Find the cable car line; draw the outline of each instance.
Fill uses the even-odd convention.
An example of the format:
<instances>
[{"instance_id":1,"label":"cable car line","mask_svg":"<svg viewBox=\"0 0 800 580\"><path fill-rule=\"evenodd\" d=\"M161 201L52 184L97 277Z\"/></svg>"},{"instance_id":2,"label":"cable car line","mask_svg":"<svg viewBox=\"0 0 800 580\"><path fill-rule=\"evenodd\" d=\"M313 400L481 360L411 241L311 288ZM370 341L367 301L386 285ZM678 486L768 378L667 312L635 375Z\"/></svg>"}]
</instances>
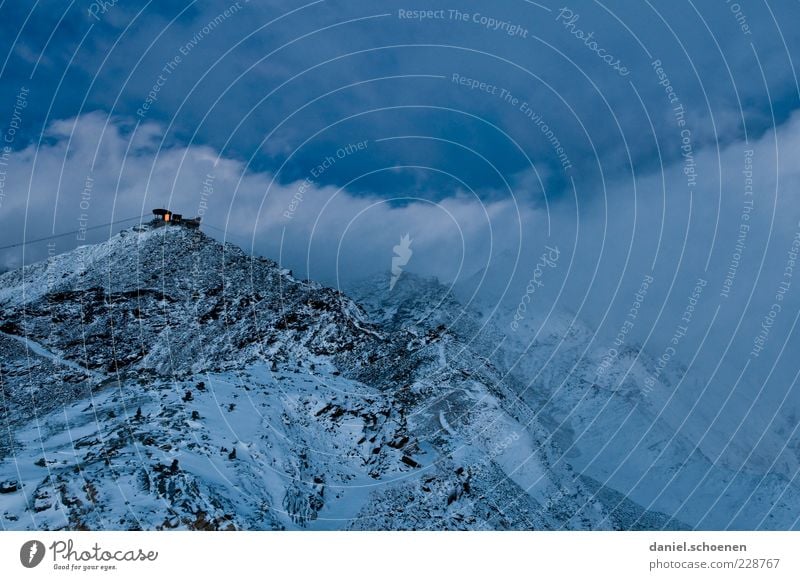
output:
<instances>
[{"instance_id":1,"label":"cable car line","mask_svg":"<svg viewBox=\"0 0 800 580\"><path fill-rule=\"evenodd\" d=\"M139 219L140 219L146 214L141 214L141 215L94 226L52 235L31 240L24 241L9 245L0 247L0 250L4 250L31 244L58 238L73 234L102 228Z\"/></svg>"}]
</instances>

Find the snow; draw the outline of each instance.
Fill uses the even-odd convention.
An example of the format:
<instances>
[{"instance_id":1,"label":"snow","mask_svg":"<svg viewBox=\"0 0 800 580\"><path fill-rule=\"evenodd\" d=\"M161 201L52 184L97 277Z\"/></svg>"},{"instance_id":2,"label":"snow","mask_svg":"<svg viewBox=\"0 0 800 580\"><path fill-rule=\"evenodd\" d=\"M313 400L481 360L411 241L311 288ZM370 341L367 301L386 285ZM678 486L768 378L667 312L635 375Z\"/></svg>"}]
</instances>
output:
<instances>
[{"instance_id":1,"label":"snow","mask_svg":"<svg viewBox=\"0 0 800 580\"><path fill-rule=\"evenodd\" d=\"M357 302L334 290L297 280L270 260L250 258L234 246L219 244L199 232L177 227L150 228L145 226L1 276L3 372L8 439L0 439L0 480L19 480L22 489L0 495L0 524L5 529L600 529L625 525L718 526L736 511L735 526L746 526L774 512L767 525L788 527L796 490L788 492L780 474L754 469L737 475L709 454L719 443L682 427L689 408L685 397L668 398L666 387L645 400L636 395L653 362L633 351L620 357L601 381L594 374L603 352L588 347L593 331L562 313L543 326L530 317L513 336L461 304L438 282L405 273L391 293L384 278L353 289ZM796 469L792 458L785 458L784 469Z\"/></svg>"}]
</instances>

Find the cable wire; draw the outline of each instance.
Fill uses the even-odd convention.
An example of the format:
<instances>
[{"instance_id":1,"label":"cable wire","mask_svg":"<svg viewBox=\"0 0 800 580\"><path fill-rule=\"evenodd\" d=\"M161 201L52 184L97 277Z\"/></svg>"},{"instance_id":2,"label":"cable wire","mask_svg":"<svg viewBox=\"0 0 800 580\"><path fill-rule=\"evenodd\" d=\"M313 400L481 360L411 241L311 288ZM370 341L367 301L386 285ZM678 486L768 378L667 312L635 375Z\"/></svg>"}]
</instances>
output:
<instances>
[{"instance_id":1,"label":"cable wire","mask_svg":"<svg viewBox=\"0 0 800 580\"><path fill-rule=\"evenodd\" d=\"M0 250L4 250L49 240L54 239L81 232L103 228L135 220L140 219L147 214L141 214L141 215L99 225L53 235L25 241L5 246L1 246Z\"/></svg>"}]
</instances>

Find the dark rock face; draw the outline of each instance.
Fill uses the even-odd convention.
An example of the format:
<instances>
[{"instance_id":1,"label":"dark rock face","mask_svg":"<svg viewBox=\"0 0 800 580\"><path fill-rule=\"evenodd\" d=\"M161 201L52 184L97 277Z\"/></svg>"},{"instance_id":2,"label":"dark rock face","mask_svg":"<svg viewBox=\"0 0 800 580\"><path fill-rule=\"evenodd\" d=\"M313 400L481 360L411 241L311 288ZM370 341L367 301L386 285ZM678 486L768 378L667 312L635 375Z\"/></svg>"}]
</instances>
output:
<instances>
[{"instance_id":1,"label":"dark rock face","mask_svg":"<svg viewBox=\"0 0 800 580\"><path fill-rule=\"evenodd\" d=\"M19 489L19 483L14 480L10 480L6 481L0 482L0 494L7 494L15 492Z\"/></svg>"}]
</instances>

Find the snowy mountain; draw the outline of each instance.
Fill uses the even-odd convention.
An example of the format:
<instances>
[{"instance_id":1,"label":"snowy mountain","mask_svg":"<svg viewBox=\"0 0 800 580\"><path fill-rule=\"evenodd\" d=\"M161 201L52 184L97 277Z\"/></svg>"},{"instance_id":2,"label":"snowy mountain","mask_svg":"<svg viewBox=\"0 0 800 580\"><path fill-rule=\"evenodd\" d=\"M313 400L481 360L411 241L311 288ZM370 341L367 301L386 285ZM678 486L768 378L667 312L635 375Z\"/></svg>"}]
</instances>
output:
<instances>
[{"instance_id":1,"label":"snowy mountain","mask_svg":"<svg viewBox=\"0 0 800 580\"><path fill-rule=\"evenodd\" d=\"M574 472L547 430L515 395L515 386L486 350L492 344L474 332L477 319L458 315L461 306L450 298L426 316L425 304L441 287L433 281L419 289L405 276L389 295L396 303L390 313L372 297L363 308L339 292L296 278L270 260L249 257L233 245L222 245L195 229L144 225L123 232L103 244L84 247L0 276L3 435L0 441L0 521L5 529L596 529L665 526L670 519L627 501L611 513L604 502L615 493Z\"/></svg>"},{"instance_id":2,"label":"snowy mountain","mask_svg":"<svg viewBox=\"0 0 800 580\"><path fill-rule=\"evenodd\" d=\"M674 423L676 415L658 415L659 400L643 403L636 382L651 361L635 350L623 354L600 379L592 375L598 353L583 354L591 331L565 315L528 321L511 337L490 307L457 300L449 287L405 273L390 287L390 275L373 277L341 292L299 279L270 260L251 257L192 228L143 225L123 232L104 243L75 250L0 276L0 381L4 427L0 435L0 523L6 529L646 529L725 526L724 517L736 506L744 528L774 503L785 513L796 497L779 475L727 471L702 454ZM715 470L693 504L680 503L708 470ZM755 488L759 496L742 503L743 494ZM787 522L767 519L765 527L788 526ZM712 516L697 517L704 506Z\"/></svg>"},{"instance_id":3,"label":"snowy mountain","mask_svg":"<svg viewBox=\"0 0 800 580\"><path fill-rule=\"evenodd\" d=\"M646 509L673 515L674 519L696 529L797 529L800 525L797 507L800 497L800 487L793 476L799 467L795 448L784 445L793 420L779 432L761 433L759 443L781 450L775 461L761 459L755 445L738 444L725 433L742 432L735 416L726 424L717 411L722 404L700 399L703 386L679 364L663 368L654 357L634 344L623 345L610 357L608 344L598 340L593 330L570 312L529 312L512 327L515 304L500 299L496 288L491 298L481 297L473 304L477 317L498 336L497 364L508 370L520 386L515 390L564 453L561 459L579 473L603 486L600 496L613 516L616 503L604 495L608 489ZM457 291L460 296L474 296L475 282L471 280ZM723 456L715 450L727 446L728 454Z\"/></svg>"}]
</instances>

